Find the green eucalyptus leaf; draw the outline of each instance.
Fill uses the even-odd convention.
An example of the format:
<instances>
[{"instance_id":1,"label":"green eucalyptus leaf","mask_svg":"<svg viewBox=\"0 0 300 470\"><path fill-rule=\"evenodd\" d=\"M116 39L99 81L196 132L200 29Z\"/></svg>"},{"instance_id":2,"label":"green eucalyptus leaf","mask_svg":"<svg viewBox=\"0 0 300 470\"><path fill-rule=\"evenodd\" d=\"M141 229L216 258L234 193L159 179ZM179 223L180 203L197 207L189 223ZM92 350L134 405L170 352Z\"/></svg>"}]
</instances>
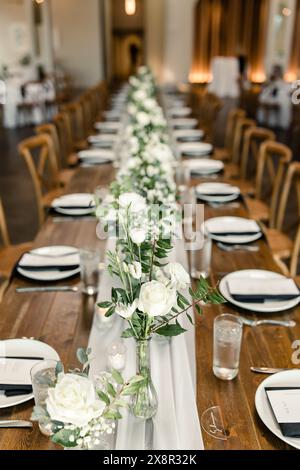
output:
<instances>
[{"instance_id":1,"label":"green eucalyptus leaf","mask_svg":"<svg viewBox=\"0 0 300 470\"><path fill-rule=\"evenodd\" d=\"M114 369L111 372L113 378L118 385L122 385L124 384L124 380L122 376L119 371L118 371Z\"/></svg>"},{"instance_id":2,"label":"green eucalyptus leaf","mask_svg":"<svg viewBox=\"0 0 300 470\"><path fill-rule=\"evenodd\" d=\"M110 383L108 383L107 386L107 390L110 396L111 395L114 399L116 396L116 392L112 384Z\"/></svg>"},{"instance_id":3,"label":"green eucalyptus leaf","mask_svg":"<svg viewBox=\"0 0 300 470\"><path fill-rule=\"evenodd\" d=\"M170 324L163 326L157 330L156 329L156 333L162 336L171 337L177 336L186 332L188 330L184 329L178 322L175 324Z\"/></svg>"},{"instance_id":4,"label":"green eucalyptus leaf","mask_svg":"<svg viewBox=\"0 0 300 470\"><path fill-rule=\"evenodd\" d=\"M99 390L97 390L97 394L100 400L104 402L106 405L110 405L110 399L103 391Z\"/></svg>"},{"instance_id":5,"label":"green eucalyptus leaf","mask_svg":"<svg viewBox=\"0 0 300 470\"><path fill-rule=\"evenodd\" d=\"M73 430L61 429L61 430L54 434L51 438L51 440L55 443L60 445L64 447L72 448L77 447L77 443L76 440L78 439L79 435L79 430ZM70 440L70 436L74 436L74 440L72 443Z\"/></svg>"}]
</instances>

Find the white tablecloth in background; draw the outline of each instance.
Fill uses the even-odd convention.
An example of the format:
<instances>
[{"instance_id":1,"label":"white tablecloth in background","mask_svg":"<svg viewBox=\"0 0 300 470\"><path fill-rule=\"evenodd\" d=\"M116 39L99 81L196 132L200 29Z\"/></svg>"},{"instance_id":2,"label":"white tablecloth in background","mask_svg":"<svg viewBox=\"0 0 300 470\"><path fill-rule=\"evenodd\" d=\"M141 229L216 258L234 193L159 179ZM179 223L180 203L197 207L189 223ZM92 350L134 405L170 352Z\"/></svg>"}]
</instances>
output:
<instances>
[{"instance_id":1,"label":"white tablecloth in background","mask_svg":"<svg viewBox=\"0 0 300 470\"><path fill-rule=\"evenodd\" d=\"M153 450L200 450L204 449L199 421L196 400L196 369L195 346L195 329L184 315L180 322L188 331L184 334L169 341L164 339L152 339L151 344L151 354L152 378L158 394L159 400L158 411L153 420L153 435L152 446ZM92 328L89 342L94 360L91 365L91 374L94 375L106 369L106 356L105 352L110 343L119 339L126 326L125 322L119 317L115 316L113 325L110 330L101 332L97 327L96 318ZM122 411L123 419L119 421L116 442L116 450L151 450L145 442L148 441L146 423L138 421L127 411ZM136 374L136 364L135 343L134 339L126 339L125 343L127 350L126 368L123 375L127 379ZM112 280L107 271L103 275L100 285L99 300L104 301L110 299ZM183 242L178 241L175 249L170 256L170 260L181 262L187 269L187 258ZM113 247L112 242L108 241L109 249Z\"/></svg>"},{"instance_id":2,"label":"white tablecloth in background","mask_svg":"<svg viewBox=\"0 0 300 470\"><path fill-rule=\"evenodd\" d=\"M210 92L216 94L218 97L223 98L227 97L236 98L239 96L240 92L238 83L239 73L239 63L237 58L233 57L215 57L212 61L212 82L209 84L208 89Z\"/></svg>"}]
</instances>

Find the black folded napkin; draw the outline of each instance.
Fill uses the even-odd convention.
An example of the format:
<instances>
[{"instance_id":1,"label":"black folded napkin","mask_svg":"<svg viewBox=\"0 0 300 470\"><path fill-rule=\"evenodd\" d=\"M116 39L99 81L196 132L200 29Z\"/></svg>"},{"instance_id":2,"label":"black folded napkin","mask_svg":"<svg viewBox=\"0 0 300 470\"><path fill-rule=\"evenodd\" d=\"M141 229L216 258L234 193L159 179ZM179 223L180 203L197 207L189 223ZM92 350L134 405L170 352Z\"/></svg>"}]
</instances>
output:
<instances>
[{"instance_id":1,"label":"black folded napkin","mask_svg":"<svg viewBox=\"0 0 300 470\"><path fill-rule=\"evenodd\" d=\"M259 229L258 231L250 231L236 232L238 231L232 232L217 232L209 231L209 232L211 235L224 237L228 236L232 237L233 236L249 236L256 235L261 233Z\"/></svg>"},{"instance_id":2,"label":"black folded napkin","mask_svg":"<svg viewBox=\"0 0 300 470\"><path fill-rule=\"evenodd\" d=\"M51 265L37 266L33 266L19 265L19 267L23 269L23 270L35 272L46 271L58 271L62 272L67 271L71 271L75 270L79 268L79 264L75 264L73 265L59 266Z\"/></svg>"},{"instance_id":3,"label":"black folded napkin","mask_svg":"<svg viewBox=\"0 0 300 470\"><path fill-rule=\"evenodd\" d=\"M197 136L193 137L180 137L177 139L178 141L183 143L192 142L201 142L202 138Z\"/></svg>"},{"instance_id":4,"label":"black folded napkin","mask_svg":"<svg viewBox=\"0 0 300 470\"><path fill-rule=\"evenodd\" d=\"M296 438L300 438L300 422L284 422L285 416L288 418L287 421L293 421L293 414L295 409L295 405L299 410L300 387L267 387L265 389L266 395L274 416L280 427L282 433L285 437ZM299 392L299 394L293 397L288 393L292 391ZM280 396L280 402L278 405L278 396ZM276 397L277 393L279 395ZM284 411L281 409L284 408Z\"/></svg>"},{"instance_id":5,"label":"black folded napkin","mask_svg":"<svg viewBox=\"0 0 300 470\"><path fill-rule=\"evenodd\" d=\"M7 397L11 397L21 395L25 395L30 394L33 392L32 385L28 385L8 384L0 384L0 391L4 391L4 395Z\"/></svg>"},{"instance_id":6,"label":"black folded napkin","mask_svg":"<svg viewBox=\"0 0 300 470\"><path fill-rule=\"evenodd\" d=\"M240 302L251 303L262 303L266 301L287 301L295 299L299 297L300 295L300 291L299 294L291 295L293 294L273 294L275 295L267 294L262 294L258 295L258 294L253 295L247 294L231 294L231 297L235 300Z\"/></svg>"}]
</instances>

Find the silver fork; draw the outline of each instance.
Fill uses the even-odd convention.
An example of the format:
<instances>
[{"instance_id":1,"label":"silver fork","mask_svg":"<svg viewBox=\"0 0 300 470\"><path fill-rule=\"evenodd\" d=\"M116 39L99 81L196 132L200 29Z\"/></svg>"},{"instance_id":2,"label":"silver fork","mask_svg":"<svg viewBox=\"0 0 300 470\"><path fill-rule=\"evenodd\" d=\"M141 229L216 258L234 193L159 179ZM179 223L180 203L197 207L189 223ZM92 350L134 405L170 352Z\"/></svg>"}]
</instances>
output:
<instances>
[{"instance_id":1,"label":"silver fork","mask_svg":"<svg viewBox=\"0 0 300 470\"><path fill-rule=\"evenodd\" d=\"M221 242L218 242L217 245L220 249L227 252L237 251L241 251L258 252L260 247L256 246L241 245L239 244L227 245Z\"/></svg>"},{"instance_id":2,"label":"silver fork","mask_svg":"<svg viewBox=\"0 0 300 470\"><path fill-rule=\"evenodd\" d=\"M296 322L292 320L288 321L270 320L251 320L242 316L240 316L240 317L244 324L251 327L256 327L262 325L267 325L280 326L285 327L292 328L296 326Z\"/></svg>"}]
</instances>

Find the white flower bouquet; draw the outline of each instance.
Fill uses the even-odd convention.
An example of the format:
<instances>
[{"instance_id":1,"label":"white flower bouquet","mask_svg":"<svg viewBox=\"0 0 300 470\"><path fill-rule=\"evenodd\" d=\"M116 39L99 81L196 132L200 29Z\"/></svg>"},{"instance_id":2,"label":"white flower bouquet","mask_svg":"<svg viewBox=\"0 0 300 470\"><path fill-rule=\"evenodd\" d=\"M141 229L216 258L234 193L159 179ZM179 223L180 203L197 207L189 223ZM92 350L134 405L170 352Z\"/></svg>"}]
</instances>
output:
<instances>
[{"instance_id":1,"label":"white flower bouquet","mask_svg":"<svg viewBox=\"0 0 300 470\"><path fill-rule=\"evenodd\" d=\"M64 373L62 365L58 363L55 380L48 383L48 395L45 402L45 406L35 406L31 417L32 421L38 421L44 428L49 430L53 442L67 448L91 449L98 446L104 436L112 434L115 427L115 421L123 418L119 409L128 406L127 398L136 394L144 379L140 376L136 376L125 382L119 372L114 370L110 373L104 373L93 381L89 377L89 360L90 350L78 349L77 356L83 366L82 370L77 370Z\"/></svg>"}]
</instances>

